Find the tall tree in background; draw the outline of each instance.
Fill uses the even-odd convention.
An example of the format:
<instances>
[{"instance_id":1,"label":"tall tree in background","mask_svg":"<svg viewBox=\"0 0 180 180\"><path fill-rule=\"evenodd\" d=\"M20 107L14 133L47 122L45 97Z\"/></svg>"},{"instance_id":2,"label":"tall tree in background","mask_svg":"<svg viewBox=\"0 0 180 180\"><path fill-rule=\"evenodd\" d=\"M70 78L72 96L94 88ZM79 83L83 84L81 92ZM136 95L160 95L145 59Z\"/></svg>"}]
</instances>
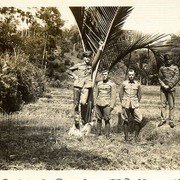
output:
<instances>
[{"instance_id":1,"label":"tall tree in background","mask_svg":"<svg viewBox=\"0 0 180 180\"><path fill-rule=\"evenodd\" d=\"M19 47L23 45L22 41L23 41L20 35L17 30L17 26L26 19L28 20L29 22L31 17L26 17L26 13L23 11L17 8L11 7L4 7L0 8L0 51L3 52L8 51L13 52L15 47Z\"/></svg>"},{"instance_id":2,"label":"tall tree in background","mask_svg":"<svg viewBox=\"0 0 180 180\"><path fill-rule=\"evenodd\" d=\"M71 26L69 29L67 28L66 27L63 31L63 38L66 42L70 43L72 47L72 51L75 52L77 50L77 46L80 42L81 44L79 33L76 25Z\"/></svg>"},{"instance_id":3,"label":"tall tree in background","mask_svg":"<svg viewBox=\"0 0 180 180\"><path fill-rule=\"evenodd\" d=\"M57 40L60 40L62 36L62 32L61 28L63 27L64 23L65 22L61 19L61 15L58 9L54 7L42 7L41 9L37 11L36 16L38 18L41 20L42 20L44 29L44 45L45 49L49 50L53 48L56 48L56 44Z\"/></svg>"}]
</instances>

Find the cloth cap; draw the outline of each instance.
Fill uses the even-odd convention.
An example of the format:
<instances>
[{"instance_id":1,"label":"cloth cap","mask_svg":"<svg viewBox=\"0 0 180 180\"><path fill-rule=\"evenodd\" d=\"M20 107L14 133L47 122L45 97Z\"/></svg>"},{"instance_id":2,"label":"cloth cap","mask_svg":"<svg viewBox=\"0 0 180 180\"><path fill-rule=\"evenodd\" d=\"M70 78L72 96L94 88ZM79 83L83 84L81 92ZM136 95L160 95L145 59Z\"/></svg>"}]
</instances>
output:
<instances>
[{"instance_id":1,"label":"cloth cap","mask_svg":"<svg viewBox=\"0 0 180 180\"><path fill-rule=\"evenodd\" d=\"M83 57L91 57L92 55L92 51L86 51L83 53Z\"/></svg>"}]
</instances>

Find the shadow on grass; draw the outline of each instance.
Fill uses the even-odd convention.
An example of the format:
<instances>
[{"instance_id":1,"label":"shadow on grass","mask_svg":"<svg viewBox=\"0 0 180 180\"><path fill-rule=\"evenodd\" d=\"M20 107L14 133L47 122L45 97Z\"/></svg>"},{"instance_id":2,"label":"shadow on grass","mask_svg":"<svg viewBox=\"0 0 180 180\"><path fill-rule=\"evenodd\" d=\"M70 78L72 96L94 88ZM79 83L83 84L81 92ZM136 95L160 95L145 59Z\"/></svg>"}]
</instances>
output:
<instances>
[{"instance_id":1,"label":"shadow on grass","mask_svg":"<svg viewBox=\"0 0 180 180\"><path fill-rule=\"evenodd\" d=\"M44 127L26 126L26 122L17 121L11 120L0 122L1 135L0 140L0 170L3 170L16 169L20 170L25 169L32 169L36 170L41 169L51 170L52 169L56 170L73 169L96 169L107 165L111 162L109 159L99 156L87 151L81 151L73 149L67 147L65 140L63 138L64 128L60 127L53 131L52 128Z\"/></svg>"},{"instance_id":2,"label":"shadow on grass","mask_svg":"<svg viewBox=\"0 0 180 180\"><path fill-rule=\"evenodd\" d=\"M113 126L111 130L112 130L113 133L122 133L123 131L123 119L122 121L121 116L119 112L118 115L118 120L117 125ZM130 117L129 126L129 132L132 133L133 133L135 129L134 125L135 127L135 121L134 121L132 116ZM140 131L146 126L149 121L148 118L143 118L141 123L140 126L141 130Z\"/></svg>"}]
</instances>

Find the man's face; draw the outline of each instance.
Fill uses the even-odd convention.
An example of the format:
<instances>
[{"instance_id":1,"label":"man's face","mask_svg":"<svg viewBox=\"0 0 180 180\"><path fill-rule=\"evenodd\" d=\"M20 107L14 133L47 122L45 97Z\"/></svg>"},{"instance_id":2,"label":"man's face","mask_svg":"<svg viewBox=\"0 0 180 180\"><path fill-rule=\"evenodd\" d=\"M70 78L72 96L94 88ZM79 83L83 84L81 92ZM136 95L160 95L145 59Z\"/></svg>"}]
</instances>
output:
<instances>
[{"instance_id":1,"label":"man's face","mask_svg":"<svg viewBox=\"0 0 180 180\"><path fill-rule=\"evenodd\" d=\"M129 72L128 75L129 80L132 81L134 80L135 74L134 72Z\"/></svg>"},{"instance_id":2,"label":"man's face","mask_svg":"<svg viewBox=\"0 0 180 180\"><path fill-rule=\"evenodd\" d=\"M90 58L84 57L84 61L86 64L90 64Z\"/></svg>"},{"instance_id":3,"label":"man's face","mask_svg":"<svg viewBox=\"0 0 180 180\"><path fill-rule=\"evenodd\" d=\"M103 79L104 81L108 80L108 72L104 72L103 75Z\"/></svg>"},{"instance_id":4,"label":"man's face","mask_svg":"<svg viewBox=\"0 0 180 180\"><path fill-rule=\"evenodd\" d=\"M55 56L58 56L59 54L58 50L54 50L53 52Z\"/></svg>"},{"instance_id":5,"label":"man's face","mask_svg":"<svg viewBox=\"0 0 180 180\"><path fill-rule=\"evenodd\" d=\"M169 66L170 65L172 64L172 59L169 55L167 56L166 56L164 60L165 60L165 64Z\"/></svg>"}]
</instances>

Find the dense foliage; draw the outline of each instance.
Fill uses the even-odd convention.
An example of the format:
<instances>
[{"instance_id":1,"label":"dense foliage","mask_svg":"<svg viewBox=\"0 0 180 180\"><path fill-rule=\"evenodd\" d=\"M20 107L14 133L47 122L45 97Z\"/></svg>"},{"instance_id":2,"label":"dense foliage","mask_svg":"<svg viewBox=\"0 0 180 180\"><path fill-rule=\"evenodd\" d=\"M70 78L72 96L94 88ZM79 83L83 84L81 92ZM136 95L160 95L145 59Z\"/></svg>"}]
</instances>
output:
<instances>
[{"instance_id":1,"label":"dense foliage","mask_svg":"<svg viewBox=\"0 0 180 180\"><path fill-rule=\"evenodd\" d=\"M66 71L67 67L73 65L69 58L65 56L65 53L72 51L75 44L79 41L79 37L77 29L75 26L70 29L63 30L64 22L61 18L61 14L57 8L53 7L30 8L25 10L13 7L2 7L0 10L0 54L1 58L0 63L0 107L2 112L8 112L8 113L20 110L23 104L37 100L42 95L45 88L44 80L46 75L52 82L60 87L62 81L66 79L64 72Z\"/></svg>"},{"instance_id":2,"label":"dense foliage","mask_svg":"<svg viewBox=\"0 0 180 180\"><path fill-rule=\"evenodd\" d=\"M1 56L1 64L0 85L0 101L1 105L0 105L2 113L3 112L8 112L8 113L20 110L23 104L36 101L40 96L42 96L45 89L45 83L43 74L42 70L34 66L30 63L28 61L28 57L24 54L23 54L16 56L9 56L7 53L5 57Z\"/></svg>"}]
</instances>

